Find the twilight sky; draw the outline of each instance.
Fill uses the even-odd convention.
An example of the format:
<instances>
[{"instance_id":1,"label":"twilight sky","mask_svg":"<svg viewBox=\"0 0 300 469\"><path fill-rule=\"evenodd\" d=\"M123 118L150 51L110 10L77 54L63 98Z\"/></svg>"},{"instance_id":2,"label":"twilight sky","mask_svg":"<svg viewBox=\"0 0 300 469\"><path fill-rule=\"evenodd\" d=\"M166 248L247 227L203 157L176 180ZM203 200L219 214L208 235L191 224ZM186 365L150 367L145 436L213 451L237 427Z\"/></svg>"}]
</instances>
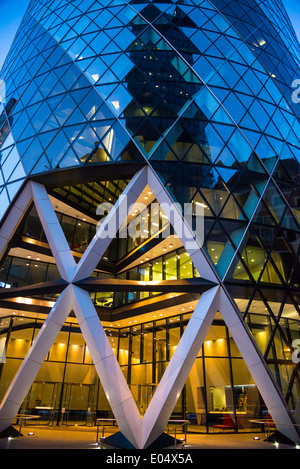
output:
<instances>
[{"instance_id":1,"label":"twilight sky","mask_svg":"<svg viewBox=\"0 0 300 469\"><path fill-rule=\"evenodd\" d=\"M0 26L0 69L1 69L14 37L29 3L29 0L0 0L1 21Z\"/></svg>"},{"instance_id":2,"label":"twilight sky","mask_svg":"<svg viewBox=\"0 0 300 469\"><path fill-rule=\"evenodd\" d=\"M1 69L6 56L24 14L29 3L29 0L0 0L0 9L2 18L0 26L0 69ZM282 0L288 12L300 41L300 4L299 0Z\"/></svg>"}]
</instances>

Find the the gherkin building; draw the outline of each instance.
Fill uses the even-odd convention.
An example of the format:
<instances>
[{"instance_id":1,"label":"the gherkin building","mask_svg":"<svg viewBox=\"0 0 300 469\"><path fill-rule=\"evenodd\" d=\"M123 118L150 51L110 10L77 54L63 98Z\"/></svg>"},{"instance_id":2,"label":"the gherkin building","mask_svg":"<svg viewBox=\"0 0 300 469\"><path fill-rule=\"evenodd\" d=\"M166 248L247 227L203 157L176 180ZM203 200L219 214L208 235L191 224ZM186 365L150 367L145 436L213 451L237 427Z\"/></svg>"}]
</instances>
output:
<instances>
[{"instance_id":1,"label":"the gherkin building","mask_svg":"<svg viewBox=\"0 0 300 469\"><path fill-rule=\"evenodd\" d=\"M171 421L188 422L188 433L257 432L259 419L270 420L275 431L299 445L300 439L300 385L298 348L300 344L300 192L300 123L296 84L300 77L300 46L281 0L31 0L1 73L0 172L0 429L5 435L18 415L38 415L40 423L51 426L94 426L104 418L116 423L110 442L122 441L126 447L149 448L166 440Z\"/></svg>"}]
</instances>

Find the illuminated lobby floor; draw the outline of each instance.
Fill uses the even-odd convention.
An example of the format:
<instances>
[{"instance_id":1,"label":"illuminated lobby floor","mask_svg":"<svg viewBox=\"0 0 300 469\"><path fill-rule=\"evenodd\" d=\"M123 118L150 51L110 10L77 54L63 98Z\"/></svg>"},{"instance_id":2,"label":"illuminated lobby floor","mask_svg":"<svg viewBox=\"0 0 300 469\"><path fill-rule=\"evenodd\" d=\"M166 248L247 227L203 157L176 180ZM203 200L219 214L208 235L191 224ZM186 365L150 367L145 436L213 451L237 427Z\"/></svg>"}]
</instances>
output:
<instances>
[{"instance_id":1,"label":"illuminated lobby floor","mask_svg":"<svg viewBox=\"0 0 300 469\"><path fill-rule=\"evenodd\" d=\"M63 429L35 426L27 426L21 430L24 436L10 439L4 438L0 438L0 449L93 449L97 449L101 446L96 444L96 427L85 427L78 429L78 427L71 427L67 429ZM221 449L238 449L295 449L295 445L280 444L276 446L273 442L264 441L265 437L264 433L251 433L238 434L221 433L212 435L198 434L187 434L187 447L179 446L176 448L181 450L204 449ZM181 439L184 435L177 435ZM254 441L254 437L260 438ZM34 435L27 435L32 432ZM110 435L107 431L106 436Z\"/></svg>"}]
</instances>

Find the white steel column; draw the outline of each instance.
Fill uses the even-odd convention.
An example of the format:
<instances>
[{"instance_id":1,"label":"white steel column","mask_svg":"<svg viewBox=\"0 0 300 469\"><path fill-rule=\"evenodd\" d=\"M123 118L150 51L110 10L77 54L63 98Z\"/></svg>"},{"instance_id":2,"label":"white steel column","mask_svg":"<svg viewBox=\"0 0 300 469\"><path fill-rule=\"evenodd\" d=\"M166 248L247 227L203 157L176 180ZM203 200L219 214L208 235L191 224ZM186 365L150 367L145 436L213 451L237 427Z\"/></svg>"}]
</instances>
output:
<instances>
[{"instance_id":1,"label":"white steel column","mask_svg":"<svg viewBox=\"0 0 300 469\"><path fill-rule=\"evenodd\" d=\"M14 234L20 222L24 215L32 200L32 196L30 182L24 188L11 208L0 229L0 259L1 259L9 242Z\"/></svg>"},{"instance_id":2,"label":"white steel column","mask_svg":"<svg viewBox=\"0 0 300 469\"><path fill-rule=\"evenodd\" d=\"M275 423L278 430L283 434L295 442L300 443L300 437L294 426L286 403L279 388L273 378L269 369L265 363L261 353L252 335L244 321L226 292L222 288L220 291L219 310L240 352L267 407Z\"/></svg>"},{"instance_id":3,"label":"white steel column","mask_svg":"<svg viewBox=\"0 0 300 469\"><path fill-rule=\"evenodd\" d=\"M122 434L137 448L141 448L141 417L133 397L104 330L98 315L88 293L73 285L72 289L73 307L83 335L107 398Z\"/></svg>"},{"instance_id":4,"label":"white steel column","mask_svg":"<svg viewBox=\"0 0 300 469\"><path fill-rule=\"evenodd\" d=\"M191 369L197 357L218 308L218 295L219 287L217 286L202 294L193 314L188 323L184 333L158 386L147 409L143 419L143 434L142 447L145 448L148 446L164 432L177 401L188 378Z\"/></svg>"},{"instance_id":5,"label":"white steel column","mask_svg":"<svg viewBox=\"0 0 300 469\"><path fill-rule=\"evenodd\" d=\"M65 280L69 282L72 280L76 267L76 263L68 244L63 231L46 190L44 186L35 182L31 182L33 200L42 225L51 250L61 276Z\"/></svg>"},{"instance_id":6,"label":"white steel column","mask_svg":"<svg viewBox=\"0 0 300 469\"><path fill-rule=\"evenodd\" d=\"M5 395L0 408L0 432L10 426L13 420L25 398L49 351L60 331L65 321L72 310L71 297L71 288L69 285L59 297L41 328L28 353L21 365L8 390Z\"/></svg>"}]
</instances>

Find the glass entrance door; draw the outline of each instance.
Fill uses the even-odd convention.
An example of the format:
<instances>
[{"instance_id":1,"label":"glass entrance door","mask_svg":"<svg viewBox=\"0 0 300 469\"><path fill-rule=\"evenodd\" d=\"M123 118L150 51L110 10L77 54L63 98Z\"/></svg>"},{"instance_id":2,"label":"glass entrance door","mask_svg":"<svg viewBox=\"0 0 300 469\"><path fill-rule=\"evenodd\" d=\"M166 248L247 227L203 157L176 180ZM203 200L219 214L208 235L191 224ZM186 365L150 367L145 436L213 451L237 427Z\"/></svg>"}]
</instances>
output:
<instances>
[{"instance_id":1,"label":"glass entrance door","mask_svg":"<svg viewBox=\"0 0 300 469\"><path fill-rule=\"evenodd\" d=\"M34 382L29 393L28 394L27 398L24 402L24 412L27 411L32 414L37 415L40 417L38 421L39 425L52 425L55 420L58 409L59 397L60 397L61 383L53 382Z\"/></svg>"},{"instance_id":2,"label":"glass entrance door","mask_svg":"<svg viewBox=\"0 0 300 469\"><path fill-rule=\"evenodd\" d=\"M63 425L93 425L95 410L96 412L96 389L95 385L89 385L74 383L65 383L62 395L61 414L61 419L60 423Z\"/></svg>"},{"instance_id":3,"label":"glass entrance door","mask_svg":"<svg viewBox=\"0 0 300 469\"><path fill-rule=\"evenodd\" d=\"M97 387L93 384L66 383L64 384L56 382L34 382L20 410L21 413L27 413L33 415L39 415L38 425L83 425L92 426L94 423L97 405Z\"/></svg>"},{"instance_id":4,"label":"glass entrance door","mask_svg":"<svg viewBox=\"0 0 300 469\"><path fill-rule=\"evenodd\" d=\"M153 383L154 384L149 384L141 385L143 384L136 385L132 385L130 386L133 397L134 397L141 415L144 415L152 398L156 388L157 384Z\"/></svg>"}]
</instances>

